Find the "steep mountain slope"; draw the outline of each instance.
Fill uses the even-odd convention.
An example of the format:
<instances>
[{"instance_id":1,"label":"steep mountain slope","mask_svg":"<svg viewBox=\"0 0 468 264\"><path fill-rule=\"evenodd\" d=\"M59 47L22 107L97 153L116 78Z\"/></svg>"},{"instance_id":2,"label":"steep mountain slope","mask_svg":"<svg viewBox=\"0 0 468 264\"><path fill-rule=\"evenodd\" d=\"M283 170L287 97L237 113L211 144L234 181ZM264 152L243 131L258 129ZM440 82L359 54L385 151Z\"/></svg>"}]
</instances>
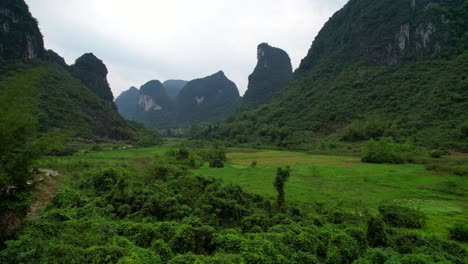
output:
<instances>
[{"instance_id":1,"label":"steep mountain slope","mask_svg":"<svg viewBox=\"0 0 468 264\"><path fill-rule=\"evenodd\" d=\"M45 50L44 49L42 34L40 33L37 21L32 16L27 5L24 1L12 0L2 0L0 3L0 60L23 59L34 59L42 56Z\"/></svg>"},{"instance_id":2,"label":"steep mountain slope","mask_svg":"<svg viewBox=\"0 0 468 264\"><path fill-rule=\"evenodd\" d=\"M292 147L333 135L344 140L364 140L373 136L396 134L405 139L410 139L419 144L434 147L442 146L468 150L468 140L461 132L462 125L468 118L468 15L468 2L461 0L440 1L418 0L351 0L327 22L316 38L308 54L303 60L288 88L270 104L232 117L212 133L212 137L226 137L243 141L255 141ZM347 138L346 133L357 129L360 136Z\"/></svg>"},{"instance_id":3,"label":"steep mountain slope","mask_svg":"<svg viewBox=\"0 0 468 264\"><path fill-rule=\"evenodd\" d=\"M178 119L181 124L194 124L203 121L210 121L219 120L231 113L233 113L239 103L240 97L239 92L235 84L227 78L223 72L219 70L219 72L210 76L188 82L176 98L176 102L178 106Z\"/></svg>"},{"instance_id":4,"label":"steep mountain slope","mask_svg":"<svg viewBox=\"0 0 468 264\"><path fill-rule=\"evenodd\" d=\"M242 104L245 106L255 106L269 102L273 97L286 88L293 74L292 69L291 60L286 52L278 48L271 47L266 43L261 43L257 49L257 58L258 62L253 73L249 77L248 89L242 99Z\"/></svg>"},{"instance_id":5,"label":"steep mountain slope","mask_svg":"<svg viewBox=\"0 0 468 264\"><path fill-rule=\"evenodd\" d=\"M182 89L188 82L183 80L168 80L163 83L163 84L166 89L166 91L168 95L171 100L175 100L178 94Z\"/></svg>"},{"instance_id":6,"label":"steep mountain slope","mask_svg":"<svg viewBox=\"0 0 468 264\"><path fill-rule=\"evenodd\" d=\"M92 91L101 98L110 103L112 103L114 98L111 90L108 83L107 78L108 71L104 63L93 54L91 53L86 53L76 60L75 64L70 67L73 76L82 81L82 83L88 87Z\"/></svg>"},{"instance_id":7,"label":"steep mountain slope","mask_svg":"<svg viewBox=\"0 0 468 264\"><path fill-rule=\"evenodd\" d=\"M117 107L120 114L124 117L128 119L133 120L138 110L138 101L140 96L140 92L136 87L132 87L128 90L123 92L115 99L115 103Z\"/></svg>"},{"instance_id":8,"label":"steep mountain slope","mask_svg":"<svg viewBox=\"0 0 468 264\"><path fill-rule=\"evenodd\" d=\"M5 94L15 94L17 90L28 91L27 95L8 97L20 104L27 102L31 103L33 113L37 120L39 132L43 132L63 130L72 131L78 136L85 138L101 137L122 140L131 139L136 133L136 129L123 120L114 108L101 99L66 71L56 65L40 62L33 64L10 65L10 70L2 71L0 75L0 93Z\"/></svg>"},{"instance_id":9,"label":"steep mountain slope","mask_svg":"<svg viewBox=\"0 0 468 264\"><path fill-rule=\"evenodd\" d=\"M107 72L106 66L92 54L86 54L79 58L73 66L68 67L60 56L52 51L45 51L42 38L37 22L30 13L26 4L21 0L5 0L0 3L0 17L2 32L0 38L0 60L3 59L0 64L0 99L9 101L9 105L27 105L37 121L37 126L40 132L61 131L73 131L75 135L86 138L104 138L120 140L135 139L142 131L140 127L127 122L118 114L112 101L113 97L106 78Z\"/></svg>"},{"instance_id":10,"label":"steep mountain slope","mask_svg":"<svg viewBox=\"0 0 468 264\"><path fill-rule=\"evenodd\" d=\"M140 110L145 111L164 111L171 106L170 100L166 92L165 88L160 81L152 80L143 85L140 89L140 96L138 100L138 104L140 108Z\"/></svg>"}]
</instances>

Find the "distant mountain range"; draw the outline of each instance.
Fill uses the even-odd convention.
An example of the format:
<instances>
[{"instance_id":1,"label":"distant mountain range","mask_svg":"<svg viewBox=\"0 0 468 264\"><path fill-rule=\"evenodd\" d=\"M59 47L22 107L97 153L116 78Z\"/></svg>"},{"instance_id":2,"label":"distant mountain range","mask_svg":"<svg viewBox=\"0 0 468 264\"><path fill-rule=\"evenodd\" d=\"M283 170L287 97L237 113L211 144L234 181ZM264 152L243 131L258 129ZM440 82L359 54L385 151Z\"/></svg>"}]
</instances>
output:
<instances>
[{"instance_id":1,"label":"distant mountain range","mask_svg":"<svg viewBox=\"0 0 468 264\"><path fill-rule=\"evenodd\" d=\"M245 95L242 99L235 84L227 78L222 71L207 77L190 81L174 80L168 80L162 84L158 81L151 81L155 83L151 95L143 91L146 85L142 86L139 92L134 86L121 94L115 101L120 113L126 118L144 123L157 128L177 128L207 122L221 121L241 107L250 107L260 105L268 102L276 95L285 89L292 76L292 68L290 59L285 51L270 46L266 43L262 43L258 47L257 53L258 63L249 79L249 86Z\"/></svg>"},{"instance_id":2,"label":"distant mountain range","mask_svg":"<svg viewBox=\"0 0 468 264\"><path fill-rule=\"evenodd\" d=\"M121 114L129 119L141 122L159 128L174 128L196 124L200 122L218 121L229 114L233 113L239 104L240 97L236 85L226 77L222 71L213 75L188 82L179 80L173 80L165 81L164 84L156 80L151 81L142 86L139 90L133 87L121 94L115 101L116 104Z\"/></svg>"}]
</instances>

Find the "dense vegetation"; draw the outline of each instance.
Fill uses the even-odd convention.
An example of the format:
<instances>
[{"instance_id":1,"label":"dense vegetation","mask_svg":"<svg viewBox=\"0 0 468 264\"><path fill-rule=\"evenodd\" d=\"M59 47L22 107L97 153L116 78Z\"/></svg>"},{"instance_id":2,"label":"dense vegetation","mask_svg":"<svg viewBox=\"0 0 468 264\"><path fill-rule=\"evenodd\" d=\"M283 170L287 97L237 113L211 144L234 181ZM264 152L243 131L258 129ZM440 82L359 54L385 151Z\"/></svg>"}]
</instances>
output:
<instances>
[{"instance_id":1,"label":"dense vegetation","mask_svg":"<svg viewBox=\"0 0 468 264\"><path fill-rule=\"evenodd\" d=\"M59 130L69 132L74 136L86 138L94 138L98 137L124 140L137 139L141 129L137 126L129 123L122 118L112 106L99 98L79 81L71 76L68 72L59 66L39 61L25 64L21 63L4 64L0 69L0 92L11 94L10 100L19 106L27 102L32 102L32 112L37 120L39 133ZM22 96L20 90L27 90L32 92Z\"/></svg>"},{"instance_id":2,"label":"dense vegetation","mask_svg":"<svg viewBox=\"0 0 468 264\"><path fill-rule=\"evenodd\" d=\"M255 147L300 148L329 155L244 148L225 148L221 141L170 141L164 146L148 147L162 142L159 135L139 125L125 121L116 111L106 78L107 70L104 64L92 54L86 54L70 67L52 50L39 55L27 45L43 39L23 0L7 0L0 4L0 47L15 48L11 60L5 61L0 53L0 263L404 263L467 263L467 220L468 164L466 156L446 149L468 150L468 99L466 35L468 1L352 0L327 23L287 88L269 104L239 112L221 124L191 127L193 136L227 141L229 146L248 144ZM205 120L218 120L235 109L240 100L236 86L220 72L212 76L188 82L172 103L162 83L155 81L127 93L154 111L168 114L160 119L190 125ZM45 168L59 171L56 175L43 173ZM346 156L330 155L346 151ZM31 39L30 31L39 39ZM429 150L417 145L431 146ZM259 68L266 62L259 60Z\"/></svg>"},{"instance_id":3,"label":"dense vegetation","mask_svg":"<svg viewBox=\"0 0 468 264\"><path fill-rule=\"evenodd\" d=\"M195 176L192 171L202 166L214 174L221 169L205 167L202 162L208 162L210 157L219 156L220 149L214 148L175 148L154 156L154 152L146 158L138 157L122 160L107 160L75 156L65 159L61 162L57 159L43 161L42 165L52 162L69 176L62 191L56 194L39 219L30 221L24 228L18 239L6 242L7 247L0 253L0 260L4 263L48 263L59 262L82 263L193 263L197 261L207 263L313 263L372 263L390 261L397 263L428 263L439 262L464 263L467 253L463 246L417 231L425 225L425 215L421 211L392 204L383 204L377 213L364 209L345 210L326 204L318 204L312 212L283 198L280 210L276 202L259 195L245 192L240 187L215 178ZM277 169L277 186L283 189L289 174L289 170ZM457 225L453 232L462 233ZM121 157L125 153L114 153ZM273 190L273 180L269 185Z\"/></svg>"},{"instance_id":4,"label":"dense vegetation","mask_svg":"<svg viewBox=\"0 0 468 264\"><path fill-rule=\"evenodd\" d=\"M294 148L302 148L317 141L330 139L346 141L366 140L373 137L390 136L402 137L417 144L435 148L442 147L468 150L468 138L464 132L464 124L468 118L468 77L467 29L468 3L460 0L431 2L427 1L415 1L416 5L412 8L411 1L356 1L352 0L329 20L316 38L308 54L295 74L288 88L270 103L253 110L239 112L220 124L200 134L209 138L227 139L235 143L248 143ZM349 137L345 135L351 128L359 133L358 137ZM429 37L422 40L421 32Z\"/></svg>"}]
</instances>

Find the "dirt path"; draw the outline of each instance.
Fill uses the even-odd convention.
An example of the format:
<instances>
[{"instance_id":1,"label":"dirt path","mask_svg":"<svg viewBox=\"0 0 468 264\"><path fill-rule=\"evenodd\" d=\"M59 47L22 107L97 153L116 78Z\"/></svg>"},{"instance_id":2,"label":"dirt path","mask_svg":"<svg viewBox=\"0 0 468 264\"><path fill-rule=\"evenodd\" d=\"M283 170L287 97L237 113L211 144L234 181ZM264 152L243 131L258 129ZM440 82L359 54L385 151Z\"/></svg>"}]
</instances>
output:
<instances>
[{"instance_id":1,"label":"dirt path","mask_svg":"<svg viewBox=\"0 0 468 264\"><path fill-rule=\"evenodd\" d=\"M43 179L37 182L37 189L33 195L33 200L31 206L30 211L26 217L30 219L35 219L38 217L40 209L42 209L51 199L53 194L59 190L59 182L63 176L59 172L48 169L39 169L40 175L43 176Z\"/></svg>"}]
</instances>

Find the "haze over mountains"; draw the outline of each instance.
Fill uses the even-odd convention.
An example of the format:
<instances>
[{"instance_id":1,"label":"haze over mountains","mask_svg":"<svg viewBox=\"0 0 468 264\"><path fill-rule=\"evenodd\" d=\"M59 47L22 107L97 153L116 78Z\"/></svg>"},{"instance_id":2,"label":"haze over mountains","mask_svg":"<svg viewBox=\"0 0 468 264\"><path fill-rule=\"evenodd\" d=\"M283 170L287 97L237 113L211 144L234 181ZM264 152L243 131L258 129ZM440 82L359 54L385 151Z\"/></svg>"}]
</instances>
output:
<instances>
[{"instance_id":1,"label":"haze over mountains","mask_svg":"<svg viewBox=\"0 0 468 264\"><path fill-rule=\"evenodd\" d=\"M239 103L240 96L236 85L226 77L224 73L221 71L210 76L203 78L190 81L173 80L165 81L164 84L156 80L151 81L142 86L139 91L133 87L121 94L115 101L120 112L124 116L129 119L142 122L148 125L158 128L175 128L187 126L202 122L219 121L228 115L233 113Z\"/></svg>"},{"instance_id":2,"label":"haze over mountains","mask_svg":"<svg viewBox=\"0 0 468 264\"><path fill-rule=\"evenodd\" d=\"M221 121L240 107L250 107L269 102L273 97L285 89L292 76L292 67L290 59L286 52L278 48L271 47L267 43L263 43L258 46L257 53L258 64L249 78L249 88L241 100L237 86L226 77L222 71L210 76L188 82L180 80L168 80L154 87L154 94L150 96L146 95L142 92L143 87L139 90L141 95L137 96L134 87L122 93L115 101L120 113L128 119L139 121L157 128L180 128L204 122ZM168 102L168 106L164 107L156 102L161 101L166 102L172 100L172 104Z\"/></svg>"}]
</instances>

